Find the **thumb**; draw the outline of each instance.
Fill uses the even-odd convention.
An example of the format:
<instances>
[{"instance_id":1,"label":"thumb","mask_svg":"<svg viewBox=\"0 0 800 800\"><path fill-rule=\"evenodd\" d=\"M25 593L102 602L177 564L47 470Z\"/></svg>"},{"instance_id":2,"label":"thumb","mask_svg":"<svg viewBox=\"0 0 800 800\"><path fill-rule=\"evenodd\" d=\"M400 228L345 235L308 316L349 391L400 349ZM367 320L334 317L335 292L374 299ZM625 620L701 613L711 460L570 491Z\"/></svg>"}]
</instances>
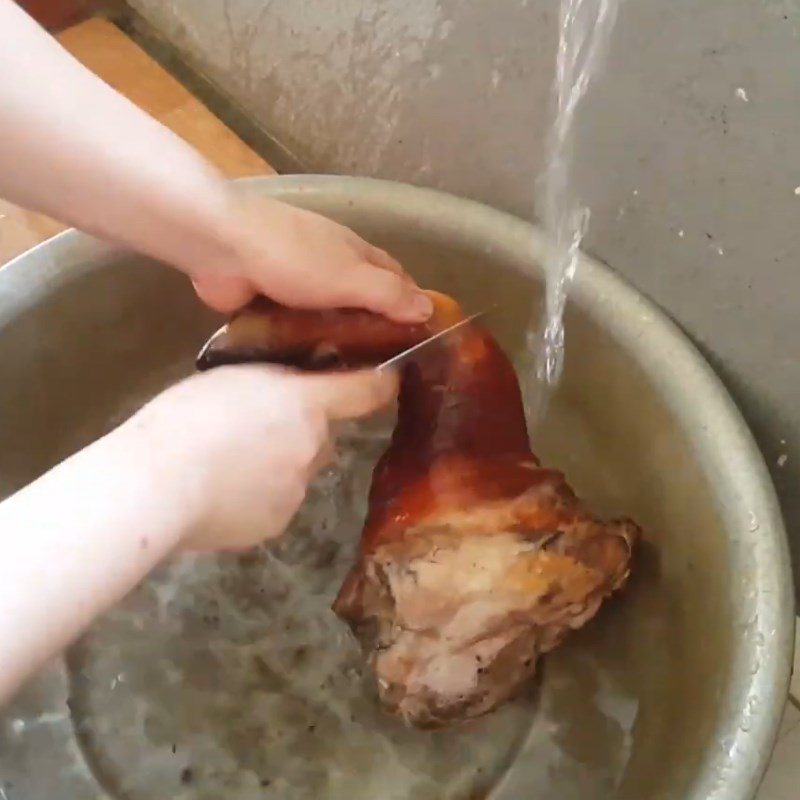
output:
<instances>
[{"instance_id":1,"label":"thumb","mask_svg":"<svg viewBox=\"0 0 800 800\"><path fill-rule=\"evenodd\" d=\"M256 295L251 285L247 280L233 277L204 276L202 277L194 277L192 281L198 297L207 305L213 309L222 313L232 313L247 304Z\"/></svg>"},{"instance_id":2,"label":"thumb","mask_svg":"<svg viewBox=\"0 0 800 800\"><path fill-rule=\"evenodd\" d=\"M343 299L345 305L365 308L388 317L398 322L417 323L427 320L433 311L433 304L428 296L403 274L381 268L369 263L362 263L347 271L347 282L352 288Z\"/></svg>"},{"instance_id":3,"label":"thumb","mask_svg":"<svg viewBox=\"0 0 800 800\"><path fill-rule=\"evenodd\" d=\"M397 374L390 370L378 370L374 369L348 373L311 376L305 379L314 383L309 387L313 396L322 406L331 420L342 420L362 417L374 412L385 406L396 396L398 384Z\"/></svg>"}]
</instances>

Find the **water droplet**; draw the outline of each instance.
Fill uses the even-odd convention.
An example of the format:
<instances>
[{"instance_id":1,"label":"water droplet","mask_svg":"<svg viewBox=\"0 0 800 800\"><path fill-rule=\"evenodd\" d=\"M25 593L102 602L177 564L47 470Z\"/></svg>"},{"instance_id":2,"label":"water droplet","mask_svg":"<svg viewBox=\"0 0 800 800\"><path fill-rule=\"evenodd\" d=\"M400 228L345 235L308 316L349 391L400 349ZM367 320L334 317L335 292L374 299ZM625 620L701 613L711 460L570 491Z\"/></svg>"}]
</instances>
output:
<instances>
[{"instance_id":1,"label":"water droplet","mask_svg":"<svg viewBox=\"0 0 800 800\"><path fill-rule=\"evenodd\" d=\"M754 512L751 511L749 515L749 531L753 532L758 531L760 526L757 518Z\"/></svg>"},{"instance_id":2,"label":"water droplet","mask_svg":"<svg viewBox=\"0 0 800 800\"><path fill-rule=\"evenodd\" d=\"M788 460L788 455L784 453L779 456L776 463L779 468L783 468L786 464Z\"/></svg>"},{"instance_id":3,"label":"water droplet","mask_svg":"<svg viewBox=\"0 0 800 800\"><path fill-rule=\"evenodd\" d=\"M680 238L684 238L685 234L685 232L682 228L678 231L678 235Z\"/></svg>"}]
</instances>

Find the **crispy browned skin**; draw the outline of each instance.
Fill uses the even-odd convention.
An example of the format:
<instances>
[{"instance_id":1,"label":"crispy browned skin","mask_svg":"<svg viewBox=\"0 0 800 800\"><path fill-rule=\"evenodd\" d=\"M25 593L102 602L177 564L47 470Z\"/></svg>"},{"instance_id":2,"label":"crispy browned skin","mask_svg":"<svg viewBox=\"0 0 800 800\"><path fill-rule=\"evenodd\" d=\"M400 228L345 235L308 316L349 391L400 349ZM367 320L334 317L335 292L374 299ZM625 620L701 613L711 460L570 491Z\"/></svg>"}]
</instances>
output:
<instances>
[{"instance_id":1,"label":"crispy browned skin","mask_svg":"<svg viewBox=\"0 0 800 800\"><path fill-rule=\"evenodd\" d=\"M369 653L383 704L412 724L428 728L486 713L513 695L534 672L538 656L556 646L570 630L581 626L596 613L603 599L626 583L632 547L640 532L631 520L600 521L585 508L558 471L542 467L530 448L521 394L514 368L490 334L475 322L426 349L403 367L397 424L390 445L374 472L359 558L343 584L333 608L350 625ZM262 360L313 369L375 365L464 317L458 305L447 296L431 293L436 304L433 319L425 325L403 326L364 311L350 310L315 312L290 310L261 301L235 319L200 355L200 367L246 360Z\"/></svg>"}]
</instances>

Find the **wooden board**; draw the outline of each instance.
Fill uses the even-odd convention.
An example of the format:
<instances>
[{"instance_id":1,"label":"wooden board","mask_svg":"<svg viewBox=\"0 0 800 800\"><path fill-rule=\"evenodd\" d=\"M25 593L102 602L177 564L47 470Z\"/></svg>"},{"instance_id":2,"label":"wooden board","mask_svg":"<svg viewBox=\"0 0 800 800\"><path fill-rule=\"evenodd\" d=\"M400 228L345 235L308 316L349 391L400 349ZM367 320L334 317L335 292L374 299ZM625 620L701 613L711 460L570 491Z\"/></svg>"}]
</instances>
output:
<instances>
[{"instance_id":1,"label":"wooden board","mask_svg":"<svg viewBox=\"0 0 800 800\"><path fill-rule=\"evenodd\" d=\"M107 19L94 18L60 32L57 38L69 52L106 82L187 141L229 177L233 178L274 173L273 169L229 129L205 106L155 61ZM62 230L64 226L44 216L26 211L0 199L0 265Z\"/></svg>"}]
</instances>

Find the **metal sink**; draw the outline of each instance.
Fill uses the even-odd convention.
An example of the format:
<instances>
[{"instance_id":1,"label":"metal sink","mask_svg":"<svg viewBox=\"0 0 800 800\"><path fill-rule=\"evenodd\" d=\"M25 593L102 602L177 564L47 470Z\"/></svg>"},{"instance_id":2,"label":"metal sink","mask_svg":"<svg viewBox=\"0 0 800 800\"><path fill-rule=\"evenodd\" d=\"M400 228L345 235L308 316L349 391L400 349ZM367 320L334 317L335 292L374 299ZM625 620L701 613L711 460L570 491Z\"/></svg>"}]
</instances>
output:
<instances>
[{"instance_id":1,"label":"metal sink","mask_svg":"<svg viewBox=\"0 0 800 800\"><path fill-rule=\"evenodd\" d=\"M160 570L24 691L0 719L0 787L3 800L114 798L122 800L296 798L497 798L746 800L753 797L771 750L787 691L793 636L791 577L784 530L767 471L746 427L719 381L681 332L656 308L604 267L583 258L569 300L565 376L534 439L541 458L565 470L578 491L601 512L631 514L647 531L628 591L605 607L597 619L546 659L538 684L511 706L464 729L433 733L410 732L377 711L356 648L326 608L353 553L373 463L391 426L388 418L344 431L340 469L322 475L283 544L243 557L184 557ZM191 371L194 353L218 320L198 304L186 279L171 271L70 231L28 252L0 272L0 493L8 494L109 428L174 379ZM421 283L456 295L468 309L498 301L501 311L488 319L504 346L519 357L541 290L540 262L549 244L533 226L487 207L431 191L371 180L307 176L257 179L240 184L242 191L266 193L334 216L398 255Z\"/></svg>"}]
</instances>

